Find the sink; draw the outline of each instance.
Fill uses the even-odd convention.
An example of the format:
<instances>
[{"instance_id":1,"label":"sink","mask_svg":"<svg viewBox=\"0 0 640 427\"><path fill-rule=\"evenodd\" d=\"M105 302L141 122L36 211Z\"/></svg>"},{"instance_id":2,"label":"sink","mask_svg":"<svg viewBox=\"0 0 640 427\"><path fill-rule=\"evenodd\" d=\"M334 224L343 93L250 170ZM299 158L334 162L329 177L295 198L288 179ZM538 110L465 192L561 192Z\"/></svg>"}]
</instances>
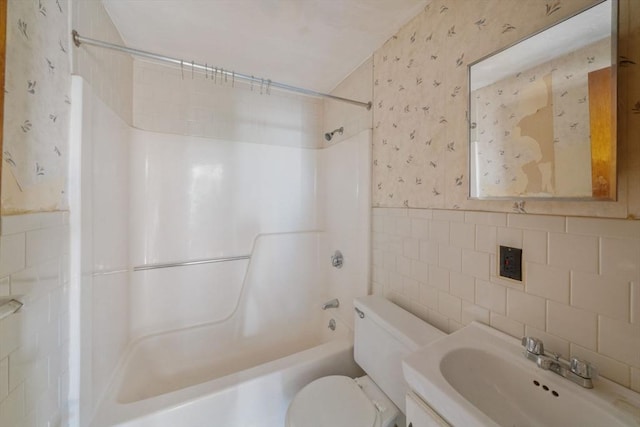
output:
<instances>
[{"instance_id":1,"label":"sink","mask_svg":"<svg viewBox=\"0 0 640 427\"><path fill-rule=\"evenodd\" d=\"M593 427L640 426L640 395L603 378L594 379L594 389L586 389L552 372L543 370L524 357L520 341L483 324L475 322L449 335L435 341L408 356L403 363L404 376L410 387L442 417L453 426L569 426Z\"/></svg>"}]
</instances>

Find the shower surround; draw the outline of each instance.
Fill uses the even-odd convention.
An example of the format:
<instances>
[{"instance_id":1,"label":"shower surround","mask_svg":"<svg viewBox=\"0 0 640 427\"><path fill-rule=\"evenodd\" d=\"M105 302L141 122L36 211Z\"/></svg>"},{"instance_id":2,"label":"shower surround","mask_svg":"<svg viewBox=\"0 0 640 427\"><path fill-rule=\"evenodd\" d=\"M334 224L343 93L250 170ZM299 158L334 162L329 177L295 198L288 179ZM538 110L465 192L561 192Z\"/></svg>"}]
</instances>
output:
<instances>
[{"instance_id":1,"label":"shower surround","mask_svg":"<svg viewBox=\"0 0 640 427\"><path fill-rule=\"evenodd\" d=\"M134 418L163 411L194 398L194 387L210 397L216 395L216 385L246 371L267 373L257 366L301 351L316 361L296 355L301 366L283 390L281 406L267 418L279 420L288 400L310 377L338 372L356 375L357 368L350 363L349 327L352 323L351 298L367 293L369 268L370 130L354 131L323 149L323 101L283 94L260 95L246 86L215 86L201 76L183 80L179 70L134 60L134 129L125 123L78 77L74 77L73 116L81 125L71 127L76 155L72 157L73 181L79 184L72 196L72 274L81 285L78 291L76 348L81 349L77 373L81 425L101 425L110 409ZM187 371L191 380L174 382L163 366L174 366L176 361L154 365L144 359L160 357L152 342L170 343L174 356L194 362L174 374L180 377ZM250 259L146 270L141 267L248 255ZM262 352L266 357L223 367L225 353ZM331 344L333 335L322 332L331 316L337 318L342 342ZM337 248L345 254L345 266L339 271L331 268L329 256ZM321 303L336 296L344 304L330 313L320 310ZM148 374L135 376L125 373L137 364L149 368ZM326 342L333 351L310 350ZM266 348L263 340L281 343ZM300 326L295 334L290 325Z\"/></svg>"}]
</instances>

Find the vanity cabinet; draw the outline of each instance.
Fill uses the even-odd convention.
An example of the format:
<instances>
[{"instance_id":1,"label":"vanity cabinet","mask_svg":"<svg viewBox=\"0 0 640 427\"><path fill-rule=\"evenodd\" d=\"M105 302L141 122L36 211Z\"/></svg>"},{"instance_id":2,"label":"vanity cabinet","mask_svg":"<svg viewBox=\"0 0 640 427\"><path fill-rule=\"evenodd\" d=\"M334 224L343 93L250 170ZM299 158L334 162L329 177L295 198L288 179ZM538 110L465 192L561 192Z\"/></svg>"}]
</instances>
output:
<instances>
[{"instance_id":1,"label":"vanity cabinet","mask_svg":"<svg viewBox=\"0 0 640 427\"><path fill-rule=\"evenodd\" d=\"M413 393L411 392L406 394L406 415L407 427L450 427L450 425L443 419L419 397Z\"/></svg>"}]
</instances>

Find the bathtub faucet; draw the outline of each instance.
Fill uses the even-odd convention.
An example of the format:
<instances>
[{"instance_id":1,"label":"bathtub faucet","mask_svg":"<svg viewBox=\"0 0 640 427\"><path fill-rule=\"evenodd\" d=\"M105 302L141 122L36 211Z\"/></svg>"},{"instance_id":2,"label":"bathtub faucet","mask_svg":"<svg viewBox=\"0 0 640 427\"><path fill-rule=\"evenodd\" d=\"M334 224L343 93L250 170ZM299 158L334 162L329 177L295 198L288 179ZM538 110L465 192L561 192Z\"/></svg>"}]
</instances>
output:
<instances>
[{"instance_id":1,"label":"bathtub faucet","mask_svg":"<svg viewBox=\"0 0 640 427\"><path fill-rule=\"evenodd\" d=\"M326 310L329 308L338 308L339 306L339 300L337 299L331 299L333 300L328 301L322 305L322 309L325 310Z\"/></svg>"}]
</instances>

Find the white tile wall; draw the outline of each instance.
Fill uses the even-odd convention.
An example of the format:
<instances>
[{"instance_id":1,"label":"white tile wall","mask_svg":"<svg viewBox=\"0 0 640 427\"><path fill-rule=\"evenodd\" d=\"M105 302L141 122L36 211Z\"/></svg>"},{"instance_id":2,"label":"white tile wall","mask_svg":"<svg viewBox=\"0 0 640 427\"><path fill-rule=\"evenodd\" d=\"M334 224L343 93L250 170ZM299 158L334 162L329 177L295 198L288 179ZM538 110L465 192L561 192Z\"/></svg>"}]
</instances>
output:
<instances>
[{"instance_id":1,"label":"white tile wall","mask_svg":"<svg viewBox=\"0 0 640 427\"><path fill-rule=\"evenodd\" d=\"M598 273L598 237L594 236L586 236L574 234L558 233L550 233L548 243L548 261L550 265L562 267L567 267L573 270L594 273Z\"/></svg>"},{"instance_id":2,"label":"white tile wall","mask_svg":"<svg viewBox=\"0 0 640 427\"><path fill-rule=\"evenodd\" d=\"M456 246L445 244L439 244L438 261L439 266L451 271L455 271L459 272L462 268L462 249Z\"/></svg>"},{"instance_id":3,"label":"white tile wall","mask_svg":"<svg viewBox=\"0 0 640 427\"><path fill-rule=\"evenodd\" d=\"M555 335L576 343L590 349L595 350L597 345L597 316L595 313L579 309L561 304L554 301L548 301L547 306L547 320L548 322L547 331Z\"/></svg>"},{"instance_id":4,"label":"white tile wall","mask_svg":"<svg viewBox=\"0 0 640 427\"><path fill-rule=\"evenodd\" d=\"M553 267L545 264L525 263L524 267L525 287L527 292L536 295L552 300L567 304L569 303L570 283L570 269L563 267Z\"/></svg>"},{"instance_id":5,"label":"white tile wall","mask_svg":"<svg viewBox=\"0 0 640 427\"><path fill-rule=\"evenodd\" d=\"M536 263L545 264L547 259L547 233L543 231L531 230L525 230L523 234L523 261Z\"/></svg>"},{"instance_id":6,"label":"white tile wall","mask_svg":"<svg viewBox=\"0 0 640 427\"><path fill-rule=\"evenodd\" d=\"M67 332L68 306L66 297L68 286L68 214L63 212L1 217L0 254L2 283L9 284L8 295L25 303L20 311L0 321L0 426L14 427L31 426L54 426L65 425L67 414L65 386L68 382L68 339Z\"/></svg>"},{"instance_id":7,"label":"white tile wall","mask_svg":"<svg viewBox=\"0 0 640 427\"><path fill-rule=\"evenodd\" d=\"M611 277L614 276L622 280L637 281L640 277L640 267L637 262L637 254L640 253L640 238L632 240L633 239L605 238L600 238L600 273Z\"/></svg>"},{"instance_id":8,"label":"white tile wall","mask_svg":"<svg viewBox=\"0 0 640 427\"><path fill-rule=\"evenodd\" d=\"M466 301L470 302L474 302L475 294L475 277L456 272L450 272L450 290L451 294Z\"/></svg>"},{"instance_id":9,"label":"white tile wall","mask_svg":"<svg viewBox=\"0 0 640 427\"><path fill-rule=\"evenodd\" d=\"M545 301L543 298L527 294L524 292L509 288L507 290L507 315L511 318L541 330L545 330L546 322L545 316L546 312Z\"/></svg>"},{"instance_id":10,"label":"white tile wall","mask_svg":"<svg viewBox=\"0 0 640 427\"><path fill-rule=\"evenodd\" d=\"M475 228L476 232L476 236L475 247L480 251L492 254L496 253L497 232L497 228L494 226L479 224L477 224Z\"/></svg>"},{"instance_id":11,"label":"white tile wall","mask_svg":"<svg viewBox=\"0 0 640 427\"><path fill-rule=\"evenodd\" d=\"M612 318L628 322L630 318L630 282L621 279L588 273L573 271L571 281L571 305L594 312L603 314Z\"/></svg>"},{"instance_id":12,"label":"white tile wall","mask_svg":"<svg viewBox=\"0 0 640 427\"><path fill-rule=\"evenodd\" d=\"M524 333L524 324L520 322L510 319L497 313L491 312L490 315L490 326L503 332L515 336L522 336Z\"/></svg>"},{"instance_id":13,"label":"white tile wall","mask_svg":"<svg viewBox=\"0 0 640 427\"><path fill-rule=\"evenodd\" d=\"M517 337L524 334L537 336L544 340L545 347L564 356L582 357L592 362L603 376L640 392L640 263L640 221L475 212L374 208L373 213L373 262L374 268L373 289L449 333L474 320L483 322ZM523 249L524 269L522 282L497 277L496 248L500 245L513 245ZM413 256L417 241L419 256L408 272L404 266L404 248L408 245ZM419 220L421 225L407 229L406 225ZM395 285L405 283L404 278L411 278L411 286ZM414 297L416 286L419 290L419 298Z\"/></svg>"},{"instance_id":14,"label":"white tile wall","mask_svg":"<svg viewBox=\"0 0 640 427\"><path fill-rule=\"evenodd\" d=\"M615 359L628 364L636 368L640 368L640 325L612 319L601 315L599 319L598 342L600 352Z\"/></svg>"},{"instance_id":15,"label":"white tile wall","mask_svg":"<svg viewBox=\"0 0 640 427\"><path fill-rule=\"evenodd\" d=\"M490 310L492 313L505 314L506 312L506 288L499 285L495 284L476 278L476 294L475 303L480 306Z\"/></svg>"},{"instance_id":16,"label":"white tile wall","mask_svg":"<svg viewBox=\"0 0 640 427\"><path fill-rule=\"evenodd\" d=\"M455 247L470 249L475 249L475 224L463 223L462 224L458 224L454 227L450 229L450 243Z\"/></svg>"}]
</instances>

